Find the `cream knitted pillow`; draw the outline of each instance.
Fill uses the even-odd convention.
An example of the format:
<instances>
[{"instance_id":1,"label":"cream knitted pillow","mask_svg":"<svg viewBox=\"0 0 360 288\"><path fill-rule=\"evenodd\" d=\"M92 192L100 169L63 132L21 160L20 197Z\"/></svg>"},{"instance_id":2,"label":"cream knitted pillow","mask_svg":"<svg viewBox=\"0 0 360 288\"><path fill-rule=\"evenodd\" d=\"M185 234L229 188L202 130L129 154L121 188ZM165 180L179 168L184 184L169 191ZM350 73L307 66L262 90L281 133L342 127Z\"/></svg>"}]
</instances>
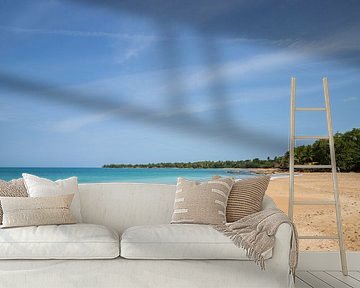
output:
<instances>
[{"instance_id":1,"label":"cream knitted pillow","mask_svg":"<svg viewBox=\"0 0 360 288\"><path fill-rule=\"evenodd\" d=\"M231 178L223 178L200 183L182 178L178 178L176 192L174 207L174 210L171 223L186 223L209 224L222 224L226 222L226 207L229 194L234 182Z\"/></svg>"},{"instance_id":2,"label":"cream knitted pillow","mask_svg":"<svg viewBox=\"0 0 360 288\"><path fill-rule=\"evenodd\" d=\"M77 223L69 208L71 204L74 194L68 194L66 195L43 197L0 197L0 199L3 209L3 227L31 226L38 225L63 224Z\"/></svg>"},{"instance_id":3,"label":"cream knitted pillow","mask_svg":"<svg viewBox=\"0 0 360 288\"><path fill-rule=\"evenodd\" d=\"M24 180L22 178L18 179L15 179L8 182L4 181L5 180L0 180L0 197L26 197L28 196L26 188L24 184ZM2 222L3 213L1 203L0 204L0 226Z\"/></svg>"}]
</instances>

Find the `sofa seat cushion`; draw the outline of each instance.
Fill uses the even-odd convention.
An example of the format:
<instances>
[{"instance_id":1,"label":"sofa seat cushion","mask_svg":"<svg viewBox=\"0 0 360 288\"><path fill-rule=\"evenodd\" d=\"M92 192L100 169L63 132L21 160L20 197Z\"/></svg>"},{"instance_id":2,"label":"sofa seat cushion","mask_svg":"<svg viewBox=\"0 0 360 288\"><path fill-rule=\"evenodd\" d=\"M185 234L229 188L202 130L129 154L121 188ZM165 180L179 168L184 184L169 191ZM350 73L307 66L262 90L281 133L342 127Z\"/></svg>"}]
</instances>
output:
<instances>
[{"instance_id":1,"label":"sofa seat cushion","mask_svg":"<svg viewBox=\"0 0 360 288\"><path fill-rule=\"evenodd\" d=\"M97 259L114 258L119 256L119 238L117 234L106 227L101 225L89 224L71 224L69 225L54 225L4 228L0 229L0 259Z\"/></svg>"},{"instance_id":2,"label":"sofa seat cushion","mask_svg":"<svg viewBox=\"0 0 360 288\"><path fill-rule=\"evenodd\" d=\"M249 260L244 249L236 247L230 239L221 233L217 231L209 225L193 224L163 224L165 225L141 226L136 226L128 228L122 235L121 244L121 256L130 259L222 259ZM267 259L271 258L273 250L269 250L262 255Z\"/></svg>"}]
</instances>

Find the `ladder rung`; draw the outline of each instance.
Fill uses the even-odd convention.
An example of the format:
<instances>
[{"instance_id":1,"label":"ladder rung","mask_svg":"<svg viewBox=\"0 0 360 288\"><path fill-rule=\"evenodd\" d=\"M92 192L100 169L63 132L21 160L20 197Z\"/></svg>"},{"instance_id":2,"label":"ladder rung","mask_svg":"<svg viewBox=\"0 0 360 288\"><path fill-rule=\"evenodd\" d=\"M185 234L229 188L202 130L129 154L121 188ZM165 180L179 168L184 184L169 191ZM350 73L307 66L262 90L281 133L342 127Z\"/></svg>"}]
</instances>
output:
<instances>
[{"instance_id":1,"label":"ladder rung","mask_svg":"<svg viewBox=\"0 0 360 288\"><path fill-rule=\"evenodd\" d=\"M326 108L297 108L294 110L299 111L326 111Z\"/></svg>"},{"instance_id":2,"label":"ladder rung","mask_svg":"<svg viewBox=\"0 0 360 288\"><path fill-rule=\"evenodd\" d=\"M337 236L298 236L298 239L307 239L311 240L320 239L329 239L329 240L333 239L337 240L340 238Z\"/></svg>"},{"instance_id":3,"label":"ladder rung","mask_svg":"<svg viewBox=\"0 0 360 288\"><path fill-rule=\"evenodd\" d=\"M300 140L301 138L302 140L309 139L329 139L329 136L296 136L293 138L298 139Z\"/></svg>"},{"instance_id":4,"label":"ladder rung","mask_svg":"<svg viewBox=\"0 0 360 288\"><path fill-rule=\"evenodd\" d=\"M327 168L328 169L333 167L330 165L294 165L294 168L301 169L323 169Z\"/></svg>"},{"instance_id":5,"label":"ladder rung","mask_svg":"<svg viewBox=\"0 0 360 288\"><path fill-rule=\"evenodd\" d=\"M296 205L335 205L335 201L333 200L309 200L307 201L294 201L293 204Z\"/></svg>"}]
</instances>

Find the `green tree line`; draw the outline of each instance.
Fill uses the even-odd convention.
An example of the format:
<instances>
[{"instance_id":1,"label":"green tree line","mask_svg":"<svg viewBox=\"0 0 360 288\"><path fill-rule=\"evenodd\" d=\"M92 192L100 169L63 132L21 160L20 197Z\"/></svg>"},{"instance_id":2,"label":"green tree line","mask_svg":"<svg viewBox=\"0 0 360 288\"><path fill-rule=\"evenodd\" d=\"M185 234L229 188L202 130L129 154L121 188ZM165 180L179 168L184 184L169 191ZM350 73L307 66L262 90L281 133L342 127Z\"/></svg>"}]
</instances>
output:
<instances>
[{"instance_id":1,"label":"green tree line","mask_svg":"<svg viewBox=\"0 0 360 288\"><path fill-rule=\"evenodd\" d=\"M271 168L288 169L289 159L289 150L282 156L278 156L273 159L269 157L264 160L257 158L245 160L229 161L231 160L221 161L208 161L186 162L168 162L141 164L109 164L102 166L105 168L195 168L193 169L202 168ZM336 154L337 167L344 172L349 172L351 171L360 172L360 128L355 128L350 131L335 134L334 139ZM309 145L304 145L296 147L294 152L295 158L295 164L316 164L325 165L330 164L330 154L328 140L320 139Z\"/></svg>"}]
</instances>

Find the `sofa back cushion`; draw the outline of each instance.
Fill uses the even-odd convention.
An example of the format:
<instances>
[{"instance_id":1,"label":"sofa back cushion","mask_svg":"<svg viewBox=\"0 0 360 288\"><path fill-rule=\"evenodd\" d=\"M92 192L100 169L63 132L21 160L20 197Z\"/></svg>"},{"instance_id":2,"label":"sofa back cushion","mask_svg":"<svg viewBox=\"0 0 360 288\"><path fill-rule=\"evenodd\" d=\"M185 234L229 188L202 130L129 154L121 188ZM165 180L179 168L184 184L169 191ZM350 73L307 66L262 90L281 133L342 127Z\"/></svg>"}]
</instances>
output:
<instances>
[{"instance_id":1,"label":"sofa back cushion","mask_svg":"<svg viewBox=\"0 0 360 288\"><path fill-rule=\"evenodd\" d=\"M143 183L84 183L79 185L82 218L84 223L88 223L101 224L113 229L121 235L126 228L133 226L144 225L169 224L172 218L174 199L175 197L176 185ZM270 208L275 207L271 198L265 196L263 204L263 208Z\"/></svg>"},{"instance_id":2,"label":"sofa back cushion","mask_svg":"<svg viewBox=\"0 0 360 288\"><path fill-rule=\"evenodd\" d=\"M81 208L83 222L88 223L101 224L111 228L120 234L128 227L139 225L170 224L172 214L175 194L175 185L158 184L124 183L85 183L79 185Z\"/></svg>"}]
</instances>

